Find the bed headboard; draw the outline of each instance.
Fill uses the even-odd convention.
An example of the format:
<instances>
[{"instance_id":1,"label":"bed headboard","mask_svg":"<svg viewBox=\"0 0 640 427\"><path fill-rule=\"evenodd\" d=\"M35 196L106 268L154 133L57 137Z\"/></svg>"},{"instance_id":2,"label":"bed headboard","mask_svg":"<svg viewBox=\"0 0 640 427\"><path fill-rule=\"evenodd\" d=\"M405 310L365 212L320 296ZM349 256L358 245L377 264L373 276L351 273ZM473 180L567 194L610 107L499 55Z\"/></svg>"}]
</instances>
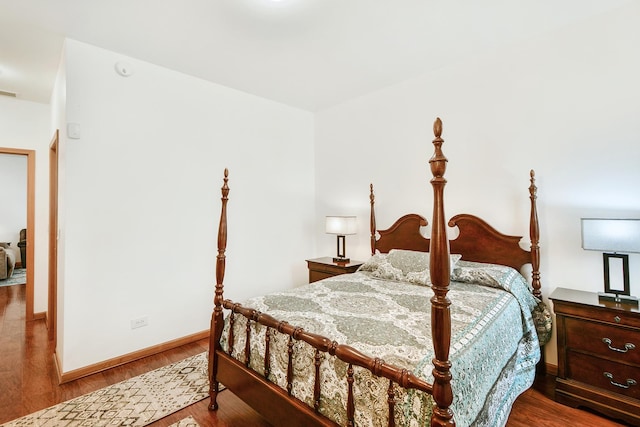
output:
<instances>
[{"instance_id":1,"label":"bed headboard","mask_svg":"<svg viewBox=\"0 0 640 427\"><path fill-rule=\"evenodd\" d=\"M539 246L539 228L536 203L537 195L537 188L535 184L535 172L531 169L530 174L529 196L531 205L529 235L530 233L530 250L523 249L520 245L523 236L512 236L501 233L482 219L476 216L468 214L460 214L453 217L448 221L448 227L457 227L459 232L457 238L449 240L450 254L461 254L463 260L506 265L520 271L525 264L532 264L532 284L535 296L540 297ZM371 212L370 216L371 248L372 255L377 252L386 253L393 249L401 249L430 252L430 239L421 234L420 229L428 224L427 220L419 214L407 214L396 220L390 228L382 230L376 230L375 207L375 197L372 183L370 189L370 198Z\"/></svg>"}]
</instances>

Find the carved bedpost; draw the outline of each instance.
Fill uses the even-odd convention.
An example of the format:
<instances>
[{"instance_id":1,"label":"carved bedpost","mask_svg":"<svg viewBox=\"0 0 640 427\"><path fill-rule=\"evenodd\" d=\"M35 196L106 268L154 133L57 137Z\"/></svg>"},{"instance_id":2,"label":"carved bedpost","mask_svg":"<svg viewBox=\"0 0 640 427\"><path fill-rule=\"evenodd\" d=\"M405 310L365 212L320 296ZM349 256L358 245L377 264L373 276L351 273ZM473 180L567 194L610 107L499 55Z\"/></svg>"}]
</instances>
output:
<instances>
[{"instance_id":1,"label":"carved bedpost","mask_svg":"<svg viewBox=\"0 0 640 427\"><path fill-rule=\"evenodd\" d=\"M539 236L539 227L536 203L537 195L537 188L535 184L535 170L530 170L530 186L529 188L531 204L530 223L530 232L532 267L532 279L533 295L542 300L540 276L540 259Z\"/></svg>"},{"instance_id":2,"label":"carved bedpost","mask_svg":"<svg viewBox=\"0 0 640 427\"><path fill-rule=\"evenodd\" d=\"M444 141L441 137L442 129L442 122L438 117L434 123L434 132L435 138L433 142L435 149L434 155L429 161L433 177L431 181L434 192L434 202L430 249L430 274L434 295L431 299L431 326L434 349L433 370L434 381L433 388L433 397L435 401L431 421L431 426L456 426L450 406L453 400L449 354L451 337L451 318L450 307L451 303L447 296L450 280L449 242L447 235L444 211L443 195L446 182L445 175L447 160L442 152L441 147Z\"/></svg>"},{"instance_id":3,"label":"carved bedpost","mask_svg":"<svg viewBox=\"0 0 640 427\"><path fill-rule=\"evenodd\" d=\"M217 380L217 369L218 357L216 352L220 347L220 340L223 328L223 283L225 271L226 259L225 253L227 242L227 214L226 210L229 190L228 183L228 169L224 169L224 182L221 189L222 197L222 205L218 231L218 253L216 261L216 281L214 301L214 310L212 314L211 322L209 348L209 370L210 386L209 390L210 398L209 410L218 410L217 395L219 391L219 384Z\"/></svg>"},{"instance_id":4,"label":"carved bedpost","mask_svg":"<svg viewBox=\"0 0 640 427\"><path fill-rule=\"evenodd\" d=\"M370 187L370 234L371 234L370 238L371 252L373 256L375 254L376 240L376 228L375 211L374 207L375 201L375 197L373 189L373 185L371 182Z\"/></svg>"}]
</instances>

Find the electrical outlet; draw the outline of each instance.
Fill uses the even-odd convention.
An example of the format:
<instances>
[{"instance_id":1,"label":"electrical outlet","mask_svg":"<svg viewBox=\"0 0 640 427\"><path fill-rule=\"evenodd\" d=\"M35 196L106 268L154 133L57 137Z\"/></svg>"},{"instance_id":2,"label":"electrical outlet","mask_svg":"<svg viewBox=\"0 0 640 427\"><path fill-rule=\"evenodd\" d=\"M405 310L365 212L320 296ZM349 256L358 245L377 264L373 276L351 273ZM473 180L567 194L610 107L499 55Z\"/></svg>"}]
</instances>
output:
<instances>
[{"instance_id":1,"label":"electrical outlet","mask_svg":"<svg viewBox=\"0 0 640 427\"><path fill-rule=\"evenodd\" d=\"M131 329L134 329L146 326L148 325L148 318L147 316L143 316L135 319L131 319Z\"/></svg>"}]
</instances>

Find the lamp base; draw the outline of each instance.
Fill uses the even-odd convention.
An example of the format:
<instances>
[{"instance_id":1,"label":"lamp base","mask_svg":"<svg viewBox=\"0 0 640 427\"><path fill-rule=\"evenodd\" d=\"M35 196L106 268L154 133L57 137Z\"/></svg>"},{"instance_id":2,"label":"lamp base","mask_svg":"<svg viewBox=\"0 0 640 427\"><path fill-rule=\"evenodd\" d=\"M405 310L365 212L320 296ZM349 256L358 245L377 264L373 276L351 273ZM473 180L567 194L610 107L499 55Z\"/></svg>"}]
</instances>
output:
<instances>
[{"instance_id":1,"label":"lamp base","mask_svg":"<svg viewBox=\"0 0 640 427\"><path fill-rule=\"evenodd\" d=\"M346 264L350 262L350 259L348 258L338 257L334 257L333 260L334 263L341 264Z\"/></svg>"},{"instance_id":2,"label":"lamp base","mask_svg":"<svg viewBox=\"0 0 640 427\"><path fill-rule=\"evenodd\" d=\"M639 301L638 297L627 295L618 294L610 293L598 292L598 296L599 300L606 301L612 301L617 303L621 303L633 305L638 305Z\"/></svg>"}]
</instances>

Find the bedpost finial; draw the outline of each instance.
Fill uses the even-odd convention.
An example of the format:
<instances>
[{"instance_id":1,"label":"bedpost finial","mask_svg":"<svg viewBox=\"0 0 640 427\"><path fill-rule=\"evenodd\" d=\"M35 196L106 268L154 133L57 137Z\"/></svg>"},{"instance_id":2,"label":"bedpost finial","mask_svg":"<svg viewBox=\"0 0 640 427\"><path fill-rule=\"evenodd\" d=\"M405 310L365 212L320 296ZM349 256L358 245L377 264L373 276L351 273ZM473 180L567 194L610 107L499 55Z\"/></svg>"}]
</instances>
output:
<instances>
[{"instance_id":1,"label":"bedpost finial","mask_svg":"<svg viewBox=\"0 0 640 427\"><path fill-rule=\"evenodd\" d=\"M436 138L440 138L442 133L442 122L440 118L438 116L434 122L433 128L434 134Z\"/></svg>"},{"instance_id":2,"label":"bedpost finial","mask_svg":"<svg viewBox=\"0 0 640 427\"><path fill-rule=\"evenodd\" d=\"M435 138L432 142L434 146L434 153L429 162L432 174L434 178L443 179L444 173L445 173L447 160L442 151L442 145L445 141L441 138L442 128L442 122L440 118L436 118L436 120L434 123L434 130Z\"/></svg>"},{"instance_id":3,"label":"bedpost finial","mask_svg":"<svg viewBox=\"0 0 640 427\"><path fill-rule=\"evenodd\" d=\"M532 168L530 171L530 185L529 189L531 196L531 197L535 197L536 191L537 193L537 188L535 182L535 172Z\"/></svg>"},{"instance_id":4,"label":"bedpost finial","mask_svg":"<svg viewBox=\"0 0 640 427\"><path fill-rule=\"evenodd\" d=\"M375 196L372 182L370 185L370 202L373 206L375 200Z\"/></svg>"},{"instance_id":5,"label":"bedpost finial","mask_svg":"<svg viewBox=\"0 0 640 427\"><path fill-rule=\"evenodd\" d=\"M228 182L228 174L229 176L228 168L225 168L224 171L223 185L221 189L223 200L226 200L228 196L229 191Z\"/></svg>"}]
</instances>

